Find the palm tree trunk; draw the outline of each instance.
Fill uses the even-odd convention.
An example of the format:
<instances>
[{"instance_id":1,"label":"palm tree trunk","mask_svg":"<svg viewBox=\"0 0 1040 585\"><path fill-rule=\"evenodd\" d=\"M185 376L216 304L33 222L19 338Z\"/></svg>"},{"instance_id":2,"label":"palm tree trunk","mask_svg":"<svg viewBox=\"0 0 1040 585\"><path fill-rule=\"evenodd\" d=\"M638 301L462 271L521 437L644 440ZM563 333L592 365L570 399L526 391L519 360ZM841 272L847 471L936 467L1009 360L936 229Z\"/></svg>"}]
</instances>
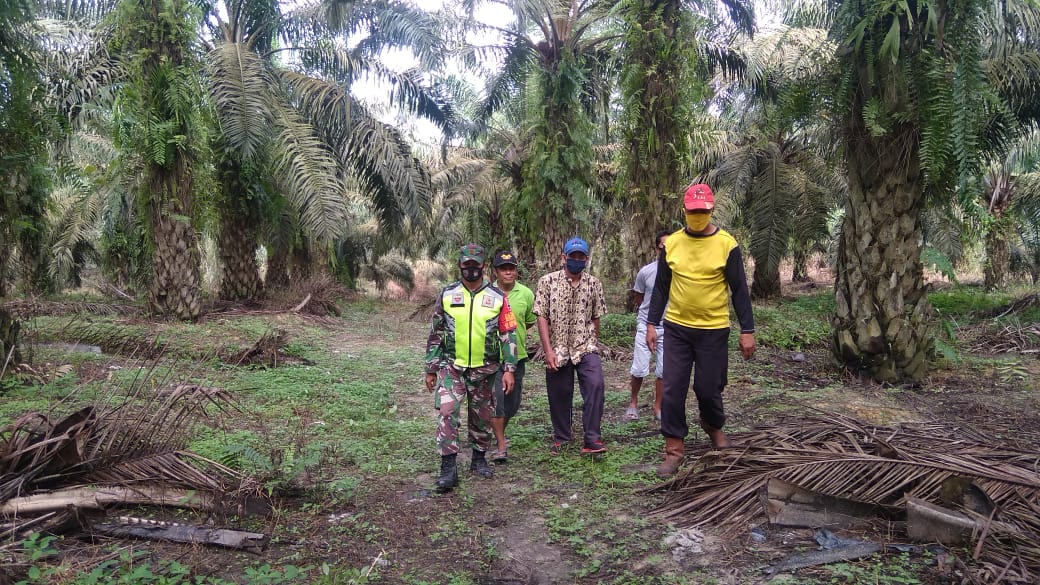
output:
<instances>
[{"instance_id":1,"label":"palm tree trunk","mask_svg":"<svg viewBox=\"0 0 1040 585\"><path fill-rule=\"evenodd\" d=\"M524 265L523 267L528 275L533 278L534 276L542 274L536 261L535 246L521 231L516 234L515 252Z\"/></svg>"},{"instance_id":2,"label":"palm tree trunk","mask_svg":"<svg viewBox=\"0 0 1040 585\"><path fill-rule=\"evenodd\" d=\"M258 245L258 228L247 213L234 213L231 209L225 208L221 210L220 254L223 265L223 272L220 290L220 298L224 300L237 301L254 301L263 293L256 256Z\"/></svg>"},{"instance_id":3,"label":"palm tree trunk","mask_svg":"<svg viewBox=\"0 0 1040 585\"><path fill-rule=\"evenodd\" d=\"M151 209L155 252L153 258L153 277L149 298L149 305L152 313L184 320L195 320L201 312L200 256L196 234L191 222L192 208L192 176L185 156L180 155L169 170L153 164L150 170L152 177L149 183L152 190Z\"/></svg>"},{"instance_id":4,"label":"palm tree trunk","mask_svg":"<svg viewBox=\"0 0 1040 585\"><path fill-rule=\"evenodd\" d=\"M540 256L539 267L544 272L554 271L560 269L560 255L562 254L563 246L566 241L571 236L565 236L561 224L561 219L558 214L548 213L543 217L543 244Z\"/></svg>"},{"instance_id":5,"label":"palm tree trunk","mask_svg":"<svg viewBox=\"0 0 1040 585\"><path fill-rule=\"evenodd\" d=\"M10 247L7 240L3 223L3 218L0 218L0 298L6 297L8 290L8 280L7 276L10 256Z\"/></svg>"},{"instance_id":6,"label":"palm tree trunk","mask_svg":"<svg viewBox=\"0 0 1040 585\"><path fill-rule=\"evenodd\" d=\"M983 269L985 290L989 291L1000 288L1006 284L1010 269L1010 253L1009 230L1012 226L1005 215L1001 215L991 226L985 237L986 258Z\"/></svg>"},{"instance_id":7,"label":"palm tree trunk","mask_svg":"<svg viewBox=\"0 0 1040 585\"><path fill-rule=\"evenodd\" d=\"M314 271L314 260L311 254L308 246L304 243L292 251L291 258L290 272L292 280L296 282L301 282L311 278Z\"/></svg>"},{"instance_id":8,"label":"palm tree trunk","mask_svg":"<svg viewBox=\"0 0 1040 585\"><path fill-rule=\"evenodd\" d=\"M927 299L920 256L921 236L920 210L923 204L923 190L918 153L918 132L906 125L898 126L881 138L873 138L862 126L862 117L854 114L848 145L849 198L840 236L835 289L836 311L832 321L833 351L836 359L848 369L888 383L917 382L924 378L932 345L928 326L931 309Z\"/></svg>"},{"instance_id":9,"label":"palm tree trunk","mask_svg":"<svg viewBox=\"0 0 1040 585\"><path fill-rule=\"evenodd\" d=\"M10 365L21 363L21 358L18 348L18 339L20 328L20 324L11 313L0 306L0 371L4 370L5 364L9 371Z\"/></svg>"},{"instance_id":10,"label":"palm tree trunk","mask_svg":"<svg viewBox=\"0 0 1040 585\"><path fill-rule=\"evenodd\" d=\"M768 266L766 262L756 262L753 274L753 280L751 288L751 296L755 299L772 299L779 298L782 293L779 265Z\"/></svg>"},{"instance_id":11,"label":"palm tree trunk","mask_svg":"<svg viewBox=\"0 0 1040 585\"><path fill-rule=\"evenodd\" d=\"M795 246L793 250L792 282L799 283L811 282L812 280L808 274L808 267L809 255L806 250L799 246Z\"/></svg>"},{"instance_id":12,"label":"palm tree trunk","mask_svg":"<svg viewBox=\"0 0 1040 585\"><path fill-rule=\"evenodd\" d=\"M283 247L275 247L269 248L268 264L264 283L268 289L283 289L288 287L290 281L288 269L289 261L289 252Z\"/></svg>"},{"instance_id":13,"label":"palm tree trunk","mask_svg":"<svg viewBox=\"0 0 1040 585\"><path fill-rule=\"evenodd\" d=\"M627 103L631 103L634 114L624 133L626 163L624 177L630 218L626 262L628 270L633 275L651 259L656 249L654 237L667 217L664 207L670 196L675 200L689 178L686 174L689 152L687 129L689 115L688 96L681 95L683 73L691 64L675 56L682 53L681 47L689 41L680 37L678 28L683 4L677 0L644 0L631 4L632 12L626 17L632 24L626 43L630 48L626 59L623 89Z\"/></svg>"}]
</instances>

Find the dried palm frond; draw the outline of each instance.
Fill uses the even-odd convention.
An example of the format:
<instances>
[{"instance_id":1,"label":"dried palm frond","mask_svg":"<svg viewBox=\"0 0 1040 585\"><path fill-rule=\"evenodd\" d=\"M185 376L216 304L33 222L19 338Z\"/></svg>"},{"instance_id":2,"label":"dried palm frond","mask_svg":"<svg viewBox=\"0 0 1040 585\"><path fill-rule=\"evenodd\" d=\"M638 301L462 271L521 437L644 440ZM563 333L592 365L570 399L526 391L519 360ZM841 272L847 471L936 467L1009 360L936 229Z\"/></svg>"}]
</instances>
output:
<instances>
[{"instance_id":1,"label":"dried palm frond","mask_svg":"<svg viewBox=\"0 0 1040 585\"><path fill-rule=\"evenodd\" d=\"M1004 580L1020 575L1029 580L1040 574L1040 473L1040 453L991 445L985 437L967 428L937 423L912 423L891 427L871 425L840 415L821 415L783 421L734 436L739 448L723 450L693 449L693 465L685 473L654 489L669 492L666 500L653 514L682 526L702 526L710 523L729 533L765 520L758 494L773 477L817 493L877 506L892 519L903 517L906 500L911 497L943 504L943 485L952 478L969 478L997 505L997 521L1014 529L995 534L982 543L979 557L984 564L1008 568Z\"/></svg>"},{"instance_id":2,"label":"dried palm frond","mask_svg":"<svg viewBox=\"0 0 1040 585\"><path fill-rule=\"evenodd\" d=\"M105 485L129 485L147 483L225 494L249 487L247 480L229 468L184 451L189 431L206 413L206 406L215 405L222 411L233 407L226 393L195 385L173 385L173 391L154 391L168 386L173 369L166 367L167 374L157 375L159 362L153 362L149 367L141 368L128 389L113 388L92 403L56 420L53 415L38 413L24 415L0 431L0 502L38 490L85 483Z\"/></svg>"},{"instance_id":3,"label":"dried palm frond","mask_svg":"<svg viewBox=\"0 0 1040 585\"><path fill-rule=\"evenodd\" d=\"M971 351L981 353L1035 353L1040 347L1040 325L1033 323L1028 324L1012 322L997 330L992 330L981 334L974 339L970 347Z\"/></svg>"}]
</instances>

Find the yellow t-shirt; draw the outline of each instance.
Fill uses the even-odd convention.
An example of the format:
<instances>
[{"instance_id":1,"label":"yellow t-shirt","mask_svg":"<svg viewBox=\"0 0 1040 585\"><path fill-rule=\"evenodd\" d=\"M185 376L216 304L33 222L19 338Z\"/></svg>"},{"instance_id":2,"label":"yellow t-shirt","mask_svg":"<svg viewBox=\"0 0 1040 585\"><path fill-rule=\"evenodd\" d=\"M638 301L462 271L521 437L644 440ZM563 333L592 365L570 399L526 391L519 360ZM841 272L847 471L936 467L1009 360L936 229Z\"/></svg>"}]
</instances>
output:
<instances>
[{"instance_id":1,"label":"yellow t-shirt","mask_svg":"<svg viewBox=\"0 0 1040 585\"><path fill-rule=\"evenodd\" d=\"M709 236L690 236L680 229L668 237L665 244L665 259L672 273L669 294L669 302L665 315L666 320L688 327L704 329L721 329L729 327L729 287L724 273L731 251L739 245L733 236L721 228Z\"/></svg>"}]
</instances>

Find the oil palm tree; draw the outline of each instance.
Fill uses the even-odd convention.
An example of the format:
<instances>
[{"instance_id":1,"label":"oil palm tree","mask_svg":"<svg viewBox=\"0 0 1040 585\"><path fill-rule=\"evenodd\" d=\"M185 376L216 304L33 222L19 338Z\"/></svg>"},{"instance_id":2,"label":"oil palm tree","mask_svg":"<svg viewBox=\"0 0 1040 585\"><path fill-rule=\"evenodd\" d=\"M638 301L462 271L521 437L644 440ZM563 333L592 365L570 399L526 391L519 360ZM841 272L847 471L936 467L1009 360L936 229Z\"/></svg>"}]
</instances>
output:
<instances>
[{"instance_id":1,"label":"oil palm tree","mask_svg":"<svg viewBox=\"0 0 1040 585\"><path fill-rule=\"evenodd\" d=\"M849 190L839 238L833 342L834 354L845 367L889 383L918 382L926 375L931 348L930 314L921 266L921 214L927 194L946 199L959 187L965 187L977 171L983 130L993 125L990 114L999 100L982 76L980 25L988 3L981 1L950 3L926 0L915 4L868 1L797 2L796 13L820 23L839 46L835 61L837 68L828 86L831 109L842 135Z\"/></svg>"},{"instance_id":2,"label":"oil palm tree","mask_svg":"<svg viewBox=\"0 0 1040 585\"><path fill-rule=\"evenodd\" d=\"M832 160L836 136L820 123L804 97L804 89L816 81L827 61L817 57L833 49L821 31L779 28L732 45L732 51L744 66L717 74L715 84L719 91L716 102L731 131L719 134L723 139L712 157L698 156L706 168L705 180L721 194L718 215L724 224L748 234L750 255L755 260L751 294L756 298L772 298L780 295L780 263L791 251L801 255L801 263L810 248L829 240L828 218L844 197L845 187L841 165Z\"/></svg>"},{"instance_id":3,"label":"oil palm tree","mask_svg":"<svg viewBox=\"0 0 1040 585\"><path fill-rule=\"evenodd\" d=\"M9 269L14 258L12 252L17 250L22 268L22 282L27 291L36 291L43 288L40 277L46 273L39 269L45 257L42 247L42 236L48 179L45 166L45 144L54 126L36 97L44 90L42 73L39 66L40 48L35 38L32 4L25 0L0 0L0 186L0 261L0 300L9 293ZM0 307L0 372L8 371L9 364L19 362L18 347L19 322L7 311Z\"/></svg>"},{"instance_id":4,"label":"oil palm tree","mask_svg":"<svg viewBox=\"0 0 1040 585\"><path fill-rule=\"evenodd\" d=\"M148 304L155 314L186 320L198 318L202 308L194 184L206 152L208 121L205 117L202 80L199 75L201 64L193 50L201 15L182 0L122 0L118 7L112 42L113 53L124 62L129 81L117 91L115 116L117 144L121 150L134 153L142 159L143 169L139 200L149 219L153 247L152 278Z\"/></svg>"},{"instance_id":5,"label":"oil palm tree","mask_svg":"<svg viewBox=\"0 0 1040 585\"><path fill-rule=\"evenodd\" d=\"M595 79L597 71L608 71L612 46L620 37L609 28L611 3L594 0L513 0L499 3L511 8L517 19L511 27L497 30L506 41L498 48L503 56L503 68L490 77L478 119L487 120L509 100L521 95L526 105L525 126L529 129L530 147L522 163L521 189L510 210L513 226L523 241L518 247L536 253L541 269L555 268L559 252L566 237L587 230L590 225L593 202L596 128L593 119L603 84Z\"/></svg>"},{"instance_id":6,"label":"oil palm tree","mask_svg":"<svg viewBox=\"0 0 1040 585\"><path fill-rule=\"evenodd\" d=\"M735 62L728 48L729 42L739 33L750 35L755 26L752 4L746 0L726 0L722 3L680 0L626 0L617 7L627 25L621 52L622 68L620 86L623 102L622 175L618 186L631 219L628 228L628 268L634 271L646 260L645 255L654 249L653 238L666 214L665 207L693 176L690 134L693 126L700 122L696 109L707 106L712 91L705 82L706 72L714 68L727 69ZM718 12L721 8L728 12L728 20Z\"/></svg>"},{"instance_id":7,"label":"oil palm tree","mask_svg":"<svg viewBox=\"0 0 1040 585\"><path fill-rule=\"evenodd\" d=\"M4 185L0 197L0 298L6 294L9 283L11 262L16 259L20 267L23 287L29 292L39 292L47 288L43 244L43 230L48 179L46 164L46 141L55 130L54 121L43 108L38 98L44 91L43 74L40 64L42 49L39 44L32 3L24 0L3 0L0 4L0 184Z\"/></svg>"},{"instance_id":8,"label":"oil palm tree","mask_svg":"<svg viewBox=\"0 0 1040 585\"><path fill-rule=\"evenodd\" d=\"M217 10L210 15L211 36L216 39L208 54L210 88L221 133L218 142L222 191L218 199L221 222L221 247L225 270L221 291L223 298L246 299L254 297L259 286L255 255L263 219L278 217L271 210L286 207L272 202L272 198L288 197L289 208L298 213L298 224L317 250L328 249L347 232L346 194L348 182L371 200L386 229L399 229L404 218L415 218L429 208L429 177L396 129L378 121L348 93L354 80L366 74L390 83L394 102L447 126L450 122L450 110L412 73L397 74L379 63L380 51L392 47L409 47L429 66L434 66L440 55L435 23L420 11L400 2L320 2L302 6L284 17L277 2L269 0L227 0L224 19ZM364 38L349 52L335 41L363 34ZM292 67L278 59L287 51L294 57ZM260 179L267 176L274 177L270 183Z\"/></svg>"}]
</instances>

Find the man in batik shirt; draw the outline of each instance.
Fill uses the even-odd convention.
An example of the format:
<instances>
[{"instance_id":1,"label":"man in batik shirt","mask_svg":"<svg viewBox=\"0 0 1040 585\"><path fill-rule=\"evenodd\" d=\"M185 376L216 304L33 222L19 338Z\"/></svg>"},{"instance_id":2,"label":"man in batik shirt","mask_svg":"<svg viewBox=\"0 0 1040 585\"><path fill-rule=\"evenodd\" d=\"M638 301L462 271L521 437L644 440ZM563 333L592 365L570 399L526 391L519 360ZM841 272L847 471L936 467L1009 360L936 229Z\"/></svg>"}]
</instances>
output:
<instances>
[{"instance_id":1,"label":"man in batik shirt","mask_svg":"<svg viewBox=\"0 0 1040 585\"><path fill-rule=\"evenodd\" d=\"M537 316L538 329L546 364L546 382L553 433L552 453L559 453L563 445L572 440L572 416L575 374L578 379L579 387L583 401L582 418L584 437L582 453L597 454L605 451L600 429L604 403L604 381L598 347L599 323L606 310L602 282L584 270L589 258L589 246L583 239L576 237L566 241L561 257L562 269L543 276L538 283L533 311Z\"/></svg>"}]
</instances>

